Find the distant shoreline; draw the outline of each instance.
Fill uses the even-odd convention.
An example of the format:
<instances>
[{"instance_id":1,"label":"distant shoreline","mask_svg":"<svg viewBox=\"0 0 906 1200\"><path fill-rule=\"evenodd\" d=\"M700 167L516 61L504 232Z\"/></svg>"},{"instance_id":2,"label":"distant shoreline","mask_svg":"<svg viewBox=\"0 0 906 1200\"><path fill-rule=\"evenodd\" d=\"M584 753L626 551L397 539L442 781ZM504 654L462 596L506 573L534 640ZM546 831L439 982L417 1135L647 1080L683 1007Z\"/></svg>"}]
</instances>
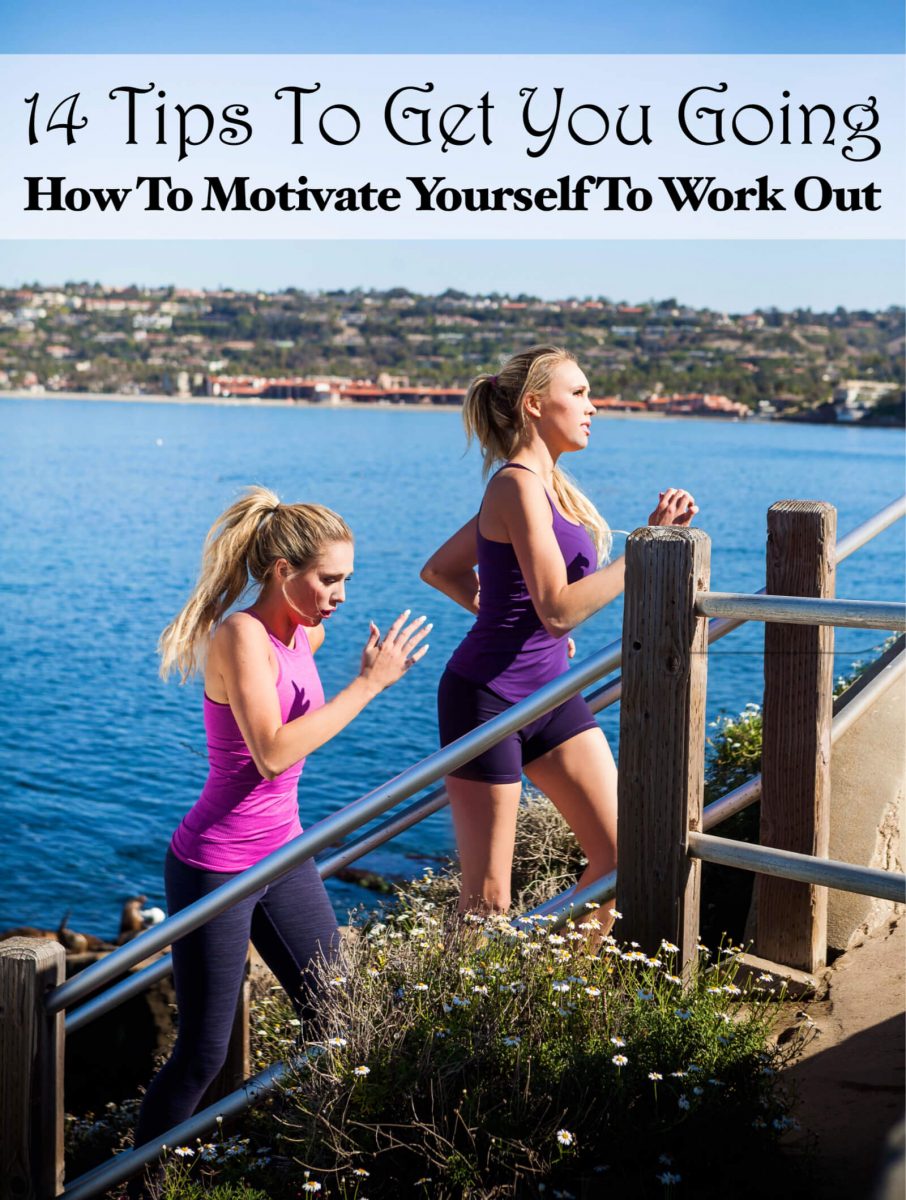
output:
<instances>
[{"instance_id":1,"label":"distant shoreline","mask_svg":"<svg viewBox=\"0 0 906 1200\"><path fill-rule=\"evenodd\" d=\"M411 404L384 401L354 402L315 402L300 400L256 399L233 397L160 395L156 394L127 395L119 393L67 392L44 393L0 391L0 399L6 398L39 402L52 400L221 407L294 409L328 411L359 411L460 412L460 404ZM903 430L903 425L895 419L858 422L772 420L754 413L745 419L714 414L694 413L686 414L640 411L596 410L596 418L627 420L662 420L701 421L745 424L749 423L832 427L844 429L863 428Z\"/></svg>"},{"instance_id":2,"label":"distant shoreline","mask_svg":"<svg viewBox=\"0 0 906 1200\"><path fill-rule=\"evenodd\" d=\"M363 411L460 412L460 404L409 404L384 401L354 402L315 402L299 400L258 399L216 396L182 396L147 394L131 395L116 393L48 392L0 392L0 398L21 399L39 402L51 400L186 405L222 407L275 408L291 410L298 409L330 411ZM598 411L595 416L611 418L664 420L668 414L652 412L632 412Z\"/></svg>"}]
</instances>

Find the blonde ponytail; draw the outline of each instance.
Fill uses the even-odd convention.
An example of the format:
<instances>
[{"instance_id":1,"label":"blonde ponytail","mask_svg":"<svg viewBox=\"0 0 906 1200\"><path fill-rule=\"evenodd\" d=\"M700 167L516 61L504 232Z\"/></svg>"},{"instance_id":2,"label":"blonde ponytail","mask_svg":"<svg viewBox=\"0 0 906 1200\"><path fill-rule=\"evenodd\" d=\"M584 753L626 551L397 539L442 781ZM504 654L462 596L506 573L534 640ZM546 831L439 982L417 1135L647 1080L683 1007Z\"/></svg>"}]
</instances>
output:
<instances>
[{"instance_id":1,"label":"blonde ponytail","mask_svg":"<svg viewBox=\"0 0 906 1200\"><path fill-rule=\"evenodd\" d=\"M609 525L593 504L572 479L558 466L554 468L553 481L554 492L564 512L569 518L585 527L595 543L599 567L607 562L611 556L613 538Z\"/></svg>"},{"instance_id":2,"label":"blonde ponytail","mask_svg":"<svg viewBox=\"0 0 906 1200\"><path fill-rule=\"evenodd\" d=\"M462 413L468 441L477 440L482 451L483 463L483 477L487 478L496 464L507 461L524 431L524 412L519 401L523 389L508 384L500 375L483 375L476 378L467 390Z\"/></svg>"},{"instance_id":3,"label":"blonde ponytail","mask_svg":"<svg viewBox=\"0 0 906 1200\"><path fill-rule=\"evenodd\" d=\"M161 676L165 679L178 668L182 684L198 671L211 633L219 620L247 589L250 579L263 586L277 560L283 558L296 568L306 568L330 542L353 540L350 529L339 515L324 506L312 504L283 505L273 490L252 486L214 522L206 537L198 582L182 610L162 632L158 646Z\"/></svg>"},{"instance_id":4,"label":"blonde ponytail","mask_svg":"<svg viewBox=\"0 0 906 1200\"><path fill-rule=\"evenodd\" d=\"M496 375L484 374L477 377L469 387L463 404L463 419L468 440L477 439L483 455L483 477L487 477L496 465L510 460L525 435L526 422L523 398L527 393L542 394L548 389L553 369L563 361L576 362L575 357L568 350L551 346L538 346L511 356ZM587 528L595 543L599 566L608 560L612 546L612 535L606 522L593 504L560 467L555 467L553 477L554 492L566 515Z\"/></svg>"}]
</instances>

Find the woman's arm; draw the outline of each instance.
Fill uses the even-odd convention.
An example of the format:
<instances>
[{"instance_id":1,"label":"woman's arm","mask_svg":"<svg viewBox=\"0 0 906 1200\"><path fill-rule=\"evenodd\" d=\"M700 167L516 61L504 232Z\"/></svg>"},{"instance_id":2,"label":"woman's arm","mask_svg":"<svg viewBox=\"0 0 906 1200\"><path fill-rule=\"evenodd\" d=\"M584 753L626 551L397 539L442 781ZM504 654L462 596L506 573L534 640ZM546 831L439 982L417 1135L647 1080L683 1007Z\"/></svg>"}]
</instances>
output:
<instances>
[{"instance_id":1,"label":"woman's arm","mask_svg":"<svg viewBox=\"0 0 906 1200\"><path fill-rule=\"evenodd\" d=\"M489 487L487 501L493 517L503 526L512 545L534 606L547 632L556 637L562 637L615 598L623 590L625 565L623 555L596 571L572 583L567 582L566 567L552 527L550 504L541 481L526 471L500 473ZM688 524L696 510L690 495L679 489L669 489L661 495L657 508L649 517L648 524Z\"/></svg>"},{"instance_id":2,"label":"woman's arm","mask_svg":"<svg viewBox=\"0 0 906 1200\"><path fill-rule=\"evenodd\" d=\"M239 612L223 622L216 635L216 664L232 711L260 775L271 780L331 739L355 718L374 697L397 680L427 651L427 645L415 649L431 629L422 616L405 626L408 610L397 618L382 641L377 627L373 625L363 653L361 673L344 689L324 705L283 725L269 653L270 643L261 623Z\"/></svg>"},{"instance_id":3,"label":"woman's arm","mask_svg":"<svg viewBox=\"0 0 906 1200\"><path fill-rule=\"evenodd\" d=\"M476 515L460 529L431 556L420 572L421 579L449 597L473 614L477 614L479 605L479 580L474 568L477 561L477 531L478 519Z\"/></svg>"}]
</instances>

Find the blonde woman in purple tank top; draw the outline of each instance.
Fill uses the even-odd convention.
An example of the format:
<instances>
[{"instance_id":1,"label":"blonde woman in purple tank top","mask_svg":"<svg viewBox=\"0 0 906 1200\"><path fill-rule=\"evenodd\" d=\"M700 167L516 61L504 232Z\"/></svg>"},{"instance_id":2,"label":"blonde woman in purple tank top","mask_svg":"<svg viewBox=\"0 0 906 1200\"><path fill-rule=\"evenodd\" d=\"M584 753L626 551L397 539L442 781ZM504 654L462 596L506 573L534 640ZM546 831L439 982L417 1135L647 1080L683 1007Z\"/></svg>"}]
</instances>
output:
<instances>
[{"instance_id":1,"label":"blonde woman in purple tank top","mask_svg":"<svg viewBox=\"0 0 906 1200\"><path fill-rule=\"evenodd\" d=\"M441 742L445 745L524 698L567 669L569 632L623 591L623 557L608 562L611 538L602 516L558 466L561 455L581 450L589 443L593 407L586 378L571 353L554 347L537 347L513 356L496 375L479 375L467 393L463 414L468 436L480 441L486 477L495 467L478 513L434 553L423 569L421 577L475 615L476 622L449 661L439 686L438 711ZM582 696L576 696L447 777L462 873L460 911L506 911L509 906L516 821L523 773L552 800L570 825L589 863L578 882L580 888L615 868L617 843L616 768L607 742ZM687 525L698 510L691 495L682 489L666 488L647 522L656 525ZM611 916L598 911L605 933Z\"/></svg>"},{"instance_id":2,"label":"blonde woman in purple tank top","mask_svg":"<svg viewBox=\"0 0 906 1200\"><path fill-rule=\"evenodd\" d=\"M353 566L353 535L341 516L317 504L282 504L273 492L255 486L220 516L207 536L200 577L189 601L160 637L161 675L178 670L183 681L202 668L209 774L200 796L174 833L164 871L170 914L202 897L301 833L297 786L306 756L340 732L382 691L398 681L429 648L422 641L432 627L402 612L383 637L372 623L356 677L332 699L325 700L313 657L325 640L325 624L343 601ZM338 926L314 861L309 860L173 944L179 1028L174 1053L147 1090L136 1133L136 1144L142 1144L191 1116L225 1059L250 939L286 990L303 1020L303 1036L316 1035L317 998L309 972L316 957L334 953ZM252 607L226 615L252 581L259 589ZM142 1195L141 1183L134 1184L132 1195Z\"/></svg>"}]
</instances>

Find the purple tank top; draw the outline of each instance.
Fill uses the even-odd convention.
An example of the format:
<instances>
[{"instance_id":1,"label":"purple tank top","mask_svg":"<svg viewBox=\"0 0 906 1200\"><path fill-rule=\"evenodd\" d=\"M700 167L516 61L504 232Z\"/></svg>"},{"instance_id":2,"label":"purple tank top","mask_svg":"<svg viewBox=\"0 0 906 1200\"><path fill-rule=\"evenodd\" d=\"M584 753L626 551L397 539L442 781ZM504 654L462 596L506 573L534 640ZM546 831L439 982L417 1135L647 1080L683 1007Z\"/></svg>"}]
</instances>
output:
<instances>
[{"instance_id":1,"label":"purple tank top","mask_svg":"<svg viewBox=\"0 0 906 1200\"><path fill-rule=\"evenodd\" d=\"M568 665L567 637L555 638L545 630L533 604L512 545L489 540L477 531L477 547L480 596L477 620L448 662L447 667L458 676L487 687L508 701L516 702L564 672ZM548 496L552 512L552 527L565 563L568 583L574 582L597 569L597 555L594 542L586 527L567 521ZM506 465L531 470L516 463Z\"/></svg>"},{"instance_id":2,"label":"purple tank top","mask_svg":"<svg viewBox=\"0 0 906 1200\"><path fill-rule=\"evenodd\" d=\"M201 795L174 833L171 845L177 857L190 866L213 872L234 872L246 869L302 832L298 809L298 781L304 765L303 759L272 780L265 780L259 773L229 705L215 702L205 694L203 704L210 770ZM277 692L283 724L323 705L324 694L304 627L297 625L292 649L268 632L278 663Z\"/></svg>"}]
</instances>

